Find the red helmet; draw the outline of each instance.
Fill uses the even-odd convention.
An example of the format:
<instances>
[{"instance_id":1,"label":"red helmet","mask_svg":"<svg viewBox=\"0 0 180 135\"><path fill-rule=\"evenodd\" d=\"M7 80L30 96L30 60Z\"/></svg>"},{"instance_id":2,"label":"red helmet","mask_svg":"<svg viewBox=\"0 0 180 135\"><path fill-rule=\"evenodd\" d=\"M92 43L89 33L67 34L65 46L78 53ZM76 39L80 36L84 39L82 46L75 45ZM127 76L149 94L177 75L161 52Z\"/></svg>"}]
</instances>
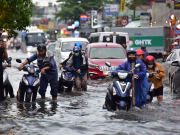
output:
<instances>
[{"instance_id":1,"label":"red helmet","mask_svg":"<svg viewBox=\"0 0 180 135\"><path fill-rule=\"evenodd\" d=\"M145 53L141 50L136 50L137 55L143 55Z\"/></svg>"},{"instance_id":2,"label":"red helmet","mask_svg":"<svg viewBox=\"0 0 180 135\"><path fill-rule=\"evenodd\" d=\"M156 59L152 56L147 56L145 60L146 64L152 65L153 63L154 65L155 60Z\"/></svg>"}]
</instances>

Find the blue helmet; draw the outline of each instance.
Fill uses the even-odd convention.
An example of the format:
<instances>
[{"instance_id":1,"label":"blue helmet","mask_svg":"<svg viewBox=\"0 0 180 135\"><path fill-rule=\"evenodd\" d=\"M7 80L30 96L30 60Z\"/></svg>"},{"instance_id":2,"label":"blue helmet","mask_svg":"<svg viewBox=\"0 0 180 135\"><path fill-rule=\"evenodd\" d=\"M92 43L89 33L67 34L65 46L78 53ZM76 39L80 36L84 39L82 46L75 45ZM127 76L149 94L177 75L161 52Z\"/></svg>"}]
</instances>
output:
<instances>
[{"instance_id":1,"label":"blue helmet","mask_svg":"<svg viewBox=\"0 0 180 135\"><path fill-rule=\"evenodd\" d=\"M74 46L73 51L80 51L80 47L78 46Z\"/></svg>"},{"instance_id":2,"label":"blue helmet","mask_svg":"<svg viewBox=\"0 0 180 135\"><path fill-rule=\"evenodd\" d=\"M137 54L135 49L133 48L131 48L127 50L127 56L130 54L134 54L136 57Z\"/></svg>"},{"instance_id":3,"label":"blue helmet","mask_svg":"<svg viewBox=\"0 0 180 135\"><path fill-rule=\"evenodd\" d=\"M76 46L80 47L81 50L82 48L82 44L80 42L76 42L74 46Z\"/></svg>"}]
</instances>

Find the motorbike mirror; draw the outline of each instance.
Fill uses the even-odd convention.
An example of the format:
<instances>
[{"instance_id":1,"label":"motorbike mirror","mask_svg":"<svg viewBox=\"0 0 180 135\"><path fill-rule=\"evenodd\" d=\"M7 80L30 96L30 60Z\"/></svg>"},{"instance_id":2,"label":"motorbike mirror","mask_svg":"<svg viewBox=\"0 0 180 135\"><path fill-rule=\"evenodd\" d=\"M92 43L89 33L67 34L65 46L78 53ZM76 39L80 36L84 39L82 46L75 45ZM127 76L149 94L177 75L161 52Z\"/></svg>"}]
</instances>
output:
<instances>
[{"instance_id":1,"label":"motorbike mirror","mask_svg":"<svg viewBox=\"0 0 180 135\"><path fill-rule=\"evenodd\" d=\"M111 67L111 64L109 62L105 62L106 66Z\"/></svg>"},{"instance_id":2,"label":"motorbike mirror","mask_svg":"<svg viewBox=\"0 0 180 135\"><path fill-rule=\"evenodd\" d=\"M139 68L141 66L140 62L139 64L137 64L136 63L135 68Z\"/></svg>"},{"instance_id":3,"label":"motorbike mirror","mask_svg":"<svg viewBox=\"0 0 180 135\"><path fill-rule=\"evenodd\" d=\"M19 59L16 59L17 64L18 63L22 63L23 62Z\"/></svg>"},{"instance_id":4,"label":"motorbike mirror","mask_svg":"<svg viewBox=\"0 0 180 135\"><path fill-rule=\"evenodd\" d=\"M8 62L12 60L12 58L10 56L6 61Z\"/></svg>"}]
</instances>

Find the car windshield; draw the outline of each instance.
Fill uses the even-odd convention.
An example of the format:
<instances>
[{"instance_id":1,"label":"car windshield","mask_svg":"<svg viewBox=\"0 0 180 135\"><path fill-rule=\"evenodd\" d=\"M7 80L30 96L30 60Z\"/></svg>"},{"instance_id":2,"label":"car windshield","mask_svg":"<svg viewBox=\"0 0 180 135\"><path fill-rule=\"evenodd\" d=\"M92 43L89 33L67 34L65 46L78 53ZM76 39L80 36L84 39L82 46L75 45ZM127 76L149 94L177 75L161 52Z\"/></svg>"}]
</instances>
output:
<instances>
[{"instance_id":1,"label":"car windshield","mask_svg":"<svg viewBox=\"0 0 180 135\"><path fill-rule=\"evenodd\" d=\"M72 41L70 42L63 42L62 45L61 51L64 52L72 51L74 46L76 42L80 42L82 45L82 50L84 51L86 47L86 46L88 43L89 42L81 41L82 42L78 41Z\"/></svg>"},{"instance_id":2,"label":"car windshield","mask_svg":"<svg viewBox=\"0 0 180 135\"><path fill-rule=\"evenodd\" d=\"M51 44L48 49L49 50L53 52L55 51L55 48L56 44Z\"/></svg>"},{"instance_id":3,"label":"car windshield","mask_svg":"<svg viewBox=\"0 0 180 135\"><path fill-rule=\"evenodd\" d=\"M30 43L43 43L45 41L44 36L44 34L42 33L30 33L32 34L27 34L27 42Z\"/></svg>"},{"instance_id":4,"label":"car windshield","mask_svg":"<svg viewBox=\"0 0 180 135\"><path fill-rule=\"evenodd\" d=\"M122 48L91 48L90 53L90 58L93 59L125 59L126 57L126 56Z\"/></svg>"}]
</instances>

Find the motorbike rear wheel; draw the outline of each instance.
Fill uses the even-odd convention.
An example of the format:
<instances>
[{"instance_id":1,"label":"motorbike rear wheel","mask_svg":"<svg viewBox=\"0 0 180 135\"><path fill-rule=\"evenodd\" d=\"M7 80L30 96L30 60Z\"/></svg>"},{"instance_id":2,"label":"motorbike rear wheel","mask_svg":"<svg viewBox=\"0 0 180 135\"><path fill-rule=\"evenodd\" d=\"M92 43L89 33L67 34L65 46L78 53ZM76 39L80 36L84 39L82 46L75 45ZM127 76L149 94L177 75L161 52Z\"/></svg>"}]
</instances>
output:
<instances>
[{"instance_id":1,"label":"motorbike rear wheel","mask_svg":"<svg viewBox=\"0 0 180 135\"><path fill-rule=\"evenodd\" d=\"M31 99L32 93L30 93L26 92L26 100L24 101L29 102L31 102Z\"/></svg>"}]
</instances>

